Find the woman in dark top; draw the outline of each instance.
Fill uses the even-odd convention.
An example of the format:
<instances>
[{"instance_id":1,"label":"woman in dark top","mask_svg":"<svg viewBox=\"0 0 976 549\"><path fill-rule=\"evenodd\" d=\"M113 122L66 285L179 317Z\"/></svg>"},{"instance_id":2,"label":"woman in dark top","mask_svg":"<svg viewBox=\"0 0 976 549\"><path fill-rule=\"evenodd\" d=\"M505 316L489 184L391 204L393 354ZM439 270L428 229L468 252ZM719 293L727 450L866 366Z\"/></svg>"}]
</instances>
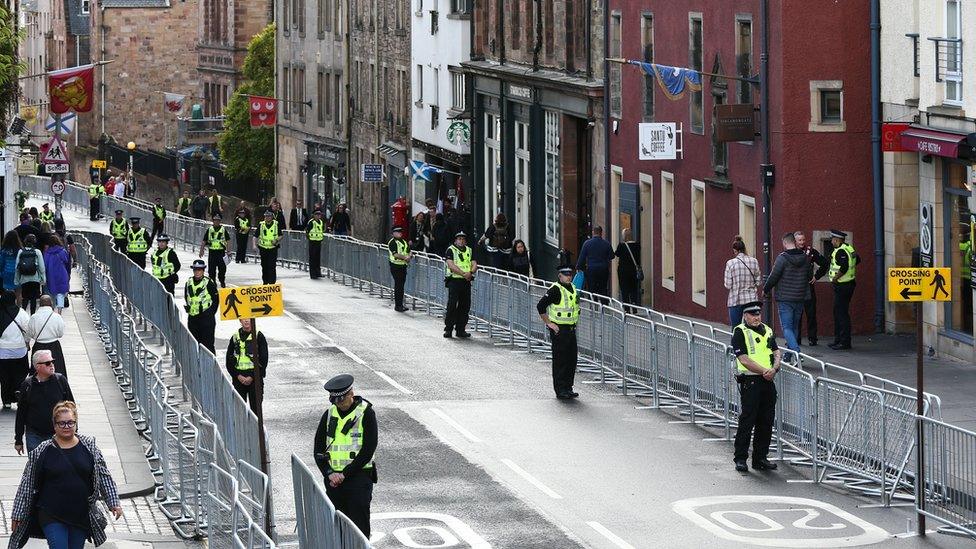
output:
<instances>
[{"instance_id":1,"label":"woman in dark top","mask_svg":"<svg viewBox=\"0 0 976 549\"><path fill-rule=\"evenodd\" d=\"M73 402L60 402L54 408L52 415L55 427L55 437L45 441L30 453L14 503L9 548L18 549L25 545L29 537L47 539L49 548L60 549L82 549L87 538L97 547L106 541L105 530L107 521L95 502L100 497L104 499L117 520L122 514L117 489L104 460L92 437L77 434L77 411Z\"/></svg>"},{"instance_id":2,"label":"woman in dark top","mask_svg":"<svg viewBox=\"0 0 976 549\"><path fill-rule=\"evenodd\" d=\"M447 224L442 213L436 213L431 229L431 233L432 237L429 252L443 257L453 238L454 233L450 232L450 229Z\"/></svg>"},{"instance_id":3,"label":"woman in dark top","mask_svg":"<svg viewBox=\"0 0 976 549\"><path fill-rule=\"evenodd\" d=\"M351 228L351 219L345 203L340 203L337 208L337 211L334 213L329 222L329 227L331 232L336 235L348 235Z\"/></svg>"},{"instance_id":4,"label":"woman in dark top","mask_svg":"<svg viewBox=\"0 0 976 549\"><path fill-rule=\"evenodd\" d=\"M525 276L530 277L534 267L528 250L523 240L519 239L514 241L509 259L511 271Z\"/></svg>"},{"instance_id":5,"label":"woman in dark top","mask_svg":"<svg viewBox=\"0 0 976 549\"><path fill-rule=\"evenodd\" d=\"M507 221L506 216L502 213L498 213L493 224L488 227L479 241L479 245L483 245L488 253L491 266L498 269L502 269L506 267L505 263L509 254L511 254L513 243L513 232Z\"/></svg>"},{"instance_id":6,"label":"woman in dark top","mask_svg":"<svg viewBox=\"0 0 976 549\"><path fill-rule=\"evenodd\" d=\"M409 228L409 249L416 252L424 252L427 248L427 242L429 239L429 235L427 232L426 219L424 213L422 212L416 215Z\"/></svg>"},{"instance_id":7,"label":"woman in dark top","mask_svg":"<svg viewBox=\"0 0 976 549\"><path fill-rule=\"evenodd\" d=\"M622 302L634 305L641 305L641 299L640 282L637 277L638 268L640 264L640 244L631 240L631 229L623 229L622 240L618 245L614 254L618 259L617 270Z\"/></svg>"}]
</instances>

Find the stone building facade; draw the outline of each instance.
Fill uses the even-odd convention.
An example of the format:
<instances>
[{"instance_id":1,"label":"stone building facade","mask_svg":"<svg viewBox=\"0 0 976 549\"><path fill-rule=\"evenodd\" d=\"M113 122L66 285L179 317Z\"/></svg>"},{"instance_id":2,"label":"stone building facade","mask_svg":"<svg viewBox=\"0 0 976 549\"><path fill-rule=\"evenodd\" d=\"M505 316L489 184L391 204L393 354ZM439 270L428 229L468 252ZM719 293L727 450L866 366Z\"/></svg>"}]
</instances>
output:
<instances>
[{"instance_id":1,"label":"stone building facade","mask_svg":"<svg viewBox=\"0 0 976 549\"><path fill-rule=\"evenodd\" d=\"M240 82L241 72L249 41L267 25L271 11L270 0L199 0L198 39L196 46L199 77L199 90L194 95L194 102L202 103L205 117L221 116L224 108Z\"/></svg>"}]
</instances>

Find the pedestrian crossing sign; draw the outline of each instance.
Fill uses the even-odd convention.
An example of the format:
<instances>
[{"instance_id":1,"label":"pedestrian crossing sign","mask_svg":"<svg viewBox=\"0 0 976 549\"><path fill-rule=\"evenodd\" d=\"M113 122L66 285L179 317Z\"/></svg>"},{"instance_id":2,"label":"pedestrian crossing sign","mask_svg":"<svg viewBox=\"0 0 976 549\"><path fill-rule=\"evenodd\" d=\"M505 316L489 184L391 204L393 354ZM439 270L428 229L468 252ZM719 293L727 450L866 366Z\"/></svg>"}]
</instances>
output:
<instances>
[{"instance_id":1,"label":"pedestrian crossing sign","mask_svg":"<svg viewBox=\"0 0 976 549\"><path fill-rule=\"evenodd\" d=\"M952 269L944 267L935 267L931 268L888 268L888 301L893 302L951 301L952 289Z\"/></svg>"},{"instance_id":2,"label":"pedestrian crossing sign","mask_svg":"<svg viewBox=\"0 0 976 549\"><path fill-rule=\"evenodd\" d=\"M223 288L219 289L220 316L221 320L234 320L242 318L259 318L275 316L281 316L284 312L284 308L281 284L272 284L268 285L258 285Z\"/></svg>"}]
</instances>

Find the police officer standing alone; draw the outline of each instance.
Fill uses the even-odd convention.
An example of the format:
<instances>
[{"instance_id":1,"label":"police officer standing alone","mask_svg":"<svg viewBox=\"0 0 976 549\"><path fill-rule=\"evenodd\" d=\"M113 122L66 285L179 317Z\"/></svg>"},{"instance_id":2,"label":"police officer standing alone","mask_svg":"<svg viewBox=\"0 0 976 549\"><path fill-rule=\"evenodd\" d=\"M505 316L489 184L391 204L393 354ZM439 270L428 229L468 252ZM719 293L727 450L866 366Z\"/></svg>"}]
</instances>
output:
<instances>
[{"instance_id":1,"label":"police officer standing alone","mask_svg":"<svg viewBox=\"0 0 976 549\"><path fill-rule=\"evenodd\" d=\"M193 261L192 266L193 276L186 281L184 294L185 302L185 309L188 314L187 326L190 332L198 342L213 353L215 353L215 332L216 322L215 315L219 304L217 287L213 280L205 276L206 263L199 259Z\"/></svg>"},{"instance_id":2,"label":"police officer standing alone","mask_svg":"<svg viewBox=\"0 0 976 549\"><path fill-rule=\"evenodd\" d=\"M408 242L403 237L403 228L398 226L393 228L392 232L393 236L388 243L390 269L394 284L394 290L395 310L398 312L404 312L408 310L404 305L404 289L407 273L407 267L414 254L410 251ZM463 332L463 326L459 332L459 337L461 337L460 332Z\"/></svg>"},{"instance_id":3,"label":"police officer standing alone","mask_svg":"<svg viewBox=\"0 0 976 549\"><path fill-rule=\"evenodd\" d=\"M166 211L162 203L162 198L157 196L152 211L153 220L152 231L150 237L151 240L164 233L164 222L166 215Z\"/></svg>"},{"instance_id":4,"label":"police officer standing alone","mask_svg":"<svg viewBox=\"0 0 976 549\"><path fill-rule=\"evenodd\" d=\"M212 226L208 228L204 235L204 238L199 251L199 257L203 257L204 249L208 249L209 275L210 279L215 280L219 280L221 287L226 287L225 279L226 273L226 266L225 257L228 253L228 244L230 237L226 228L221 224L222 216L218 213L212 215Z\"/></svg>"},{"instance_id":5,"label":"police officer standing alone","mask_svg":"<svg viewBox=\"0 0 976 549\"><path fill-rule=\"evenodd\" d=\"M190 214L191 199L189 195L189 191L184 190L182 196L177 201L177 213L183 216L190 217L191 213Z\"/></svg>"},{"instance_id":6,"label":"police officer standing alone","mask_svg":"<svg viewBox=\"0 0 976 549\"><path fill-rule=\"evenodd\" d=\"M325 478L326 494L337 510L343 512L360 530L366 538L370 538L370 507L373 489L373 484L377 482L376 466L373 460L378 441L378 425L375 413L370 402L356 395L352 389L354 378L347 373L333 377L325 385L332 406L323 414L316 432L313 450L316 463Z\"/></svg>"},{"instance_id":7,"label":"police officer standing alone","mask_svg":"<svg viewBox=\"0 0 976 549\"><path fill-rule=\"evenodd\" d=\"M178 281L178 272L181 267L179 259L176 252L168 246L170 239L167 234L162 234L157 237L157 250L153 252L151 259L153 276L160 280L167 292L174 296L175 286Z\"/></svg>"},{"instance_id":8,"label":"police officer standing alone","mask_svg":"<svg viewBox=\"0 0 976 549\"><path fill-rule=\"evenodd\" d=\"M91 183L88 188L88 192L90 200L90 221L97 221L100 213L100 197L105 195L105 187L97 180Z\"/></svg>"},{"instance_id":9,"label":"police officer standing alone","mask_svg":"<svg viewBox=\"0 0 976 549\"><path fill-rule=\"evenodd\" d=\"M549 330L552 356L552 373L554 390L557 398L562 400L576 398L580 395L573 391L573 387L578 358L577 336L576 329L580 313L578 291L572 283L574 272L571 267L561 267L558 272L558 282L552 285L548 291L537 304L537 310L542 320Z\"/></svg>"},{"instance_id":10,"label":"police officer standing alone","mask_svg":"<svg viewBox=\"0 0 976 549\"><path fill-rule=\"evenodd\" d=\"M472 258L472 249L466 246L466 234L461 231L455 234L455 241L453 245L449 246L445 254L446 264L446 285L448 289L448 298L445 315L445 325L444 338L451 338L454 331L459 338L468 338L472 335L465 330L469 317L471 294L471 284L477 269L477 264Z\"/></svg>"},{"instance_id":11,"label":"police officer standing alone","mask_svg":"<svg viewBox=\"0 0 976 549\"><path fill-rule=\"evenodd\" d=\"M836 350L848 350L852 348L851 337L850 303L855 289L856 267L860 260L853 247L845 241L848 234L831 228L831 241L833 248L828 276L833 286L834 294L834 327L835 335L834 342L827 347Z\"/></svg>"},{"instance_id":12,"label":"police officer standing alone","mask_svg":"<svg viewBox=\"0 0 976 549\"><path fill-rule=\"evenodd\" d=\"M41 210L38 215L38 219L43 223L48 223L53 226L55 215L55 213L49 209L49 203L44 203Z\"/></svg>"},{"instance_id":13,"label":"police officer standing alone","mask_svg":"<svg viewBox=\"0 0 976 549\"><path fill-rule=\"evenodd\" d=\"M110 223L110 234L113 238L115 250L122 252L127 252L127 236L129 231L129 227L123 215L124 211L118 208L115 212L115 217Z\"/></svg>"},{"instance_id":14,"label":"police officer standing alone","mask_svg":"<svg viewBox=\"0 0 976 549\"><path fill-rule=\"evenodd\" d=\"M250 404L251 409L257 413L257 408L258 397L255 392L255 368L259 369L259 374L263 380L266 376L268 361L268 346L265 336L259 330L256 335L252 331L252 324L250 319L240 319L241 327L231 338L227 350L225 362L227 370L232 380L232 385L241 397ZM258 357L254 356L254 337L257 339ZM257 360L258 366L254 365Z\"/></svg>"},{"instance_id":15,"label":"police officer standing alone","mask_svg":"<svg viewBox=\"0 0 976 549\"><path fill-rule=\"evenodd\" d=\"M321 278L321 249L325 231L325 224L321 209L316 209L313 213L313 217L305 226L308 243L309 273L311 279L316 279Z\"/></svg>"},{"instance_id":16,"label":"police officer standing alone","mask_svg":"<svg viewBox=\"0 0 976 549\"><path fill-rule=\"evenodd\" d=\"M753 444L752 467L756 470L775 470L777 465L767 460L775 416L775 407L777 396L774 378L780 367L781 357L772 329L761 321L762 303L757 301L743 305L743 322L734 328L731 343L732 349L737 361L737 381L739 385L741 398L741 411L735 438L734 464L737 471L748 471L747 462L750 438Z\"/></svg>"},{"instance_id":17,"label":"police officer standing alone","mask_svg":"<svg viewBox=\"0 0 976 549\"><path fill-rule=\"evenodd\" d=\"M250 225L251 221L245 208L241 207L237 211L235 218L236 248L236 252L235 263L247 263L246 257L247 247L250 232Z\"/></svg>"},{"instance_id":18,"label":"police officer standing alone","mask_svg":"<svg viewBox=\"0 0 976 549\"><path fill-rule=\"evenodd\" d=\"M276 281L276 266L278 250L278 246L281 239L281 232L278 223L274 218L274 213L269 209L264 211L264 220L259 223L257 227L257 243L259 250L262 269L262 280L263 284L274 284Z\"/></svg>"},{"instance_id":19,"label":"police officer standing alone","mask_svg":"<svg viewBox=\"0 0 976 549\"><path fill-rule=\"evenodd\" d=\"M129 258L142 269L146 269L146 258L150 245L150 241L148 233L145 229L140 226L140 217L130 217L130 227L127 234L126 252Z\"/></svg>"}]
</instances>

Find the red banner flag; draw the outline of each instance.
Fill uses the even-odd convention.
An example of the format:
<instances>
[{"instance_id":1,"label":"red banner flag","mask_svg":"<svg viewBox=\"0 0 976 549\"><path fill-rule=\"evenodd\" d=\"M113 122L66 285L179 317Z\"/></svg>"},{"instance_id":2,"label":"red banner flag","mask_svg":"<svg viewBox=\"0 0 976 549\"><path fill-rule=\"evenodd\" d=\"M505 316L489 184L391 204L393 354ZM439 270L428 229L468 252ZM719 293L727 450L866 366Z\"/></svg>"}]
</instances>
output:
<instances>
[{"instance_id":1,"label":"red banner flag","mask_svg":"<svg viewBox=\"0 0 976 549\"><path fill-rule=\"evenodd\" d=\"M180 113L183 109L186 95L171 93L164 93L164 107L168 113Z\"/></svg>"},{"instance_id":2,"label":"red banner flag","mask_svg":"<svg viewBox=\"0 0 976 549\"><path fill-rule=\"evenodd\" d=\"M258 96L248 96L250 112L250 124L252 128L257 128L267 126L273 127L276 123L276 113L278 100L274 98Z\"/></svg>"},{"instance_id":3,"label":"red banner flag","mask_svg":"<svg viewBox=\"0 0 976 549\"><path fill-rule=\"evenodd\" d=\"M71 111L78 113L91 111L93 104L93 93L94 65L89 65L61 70L48 73L50 105L50 112L54 114L61 114Z\"/></svg>"}]
</instances>

